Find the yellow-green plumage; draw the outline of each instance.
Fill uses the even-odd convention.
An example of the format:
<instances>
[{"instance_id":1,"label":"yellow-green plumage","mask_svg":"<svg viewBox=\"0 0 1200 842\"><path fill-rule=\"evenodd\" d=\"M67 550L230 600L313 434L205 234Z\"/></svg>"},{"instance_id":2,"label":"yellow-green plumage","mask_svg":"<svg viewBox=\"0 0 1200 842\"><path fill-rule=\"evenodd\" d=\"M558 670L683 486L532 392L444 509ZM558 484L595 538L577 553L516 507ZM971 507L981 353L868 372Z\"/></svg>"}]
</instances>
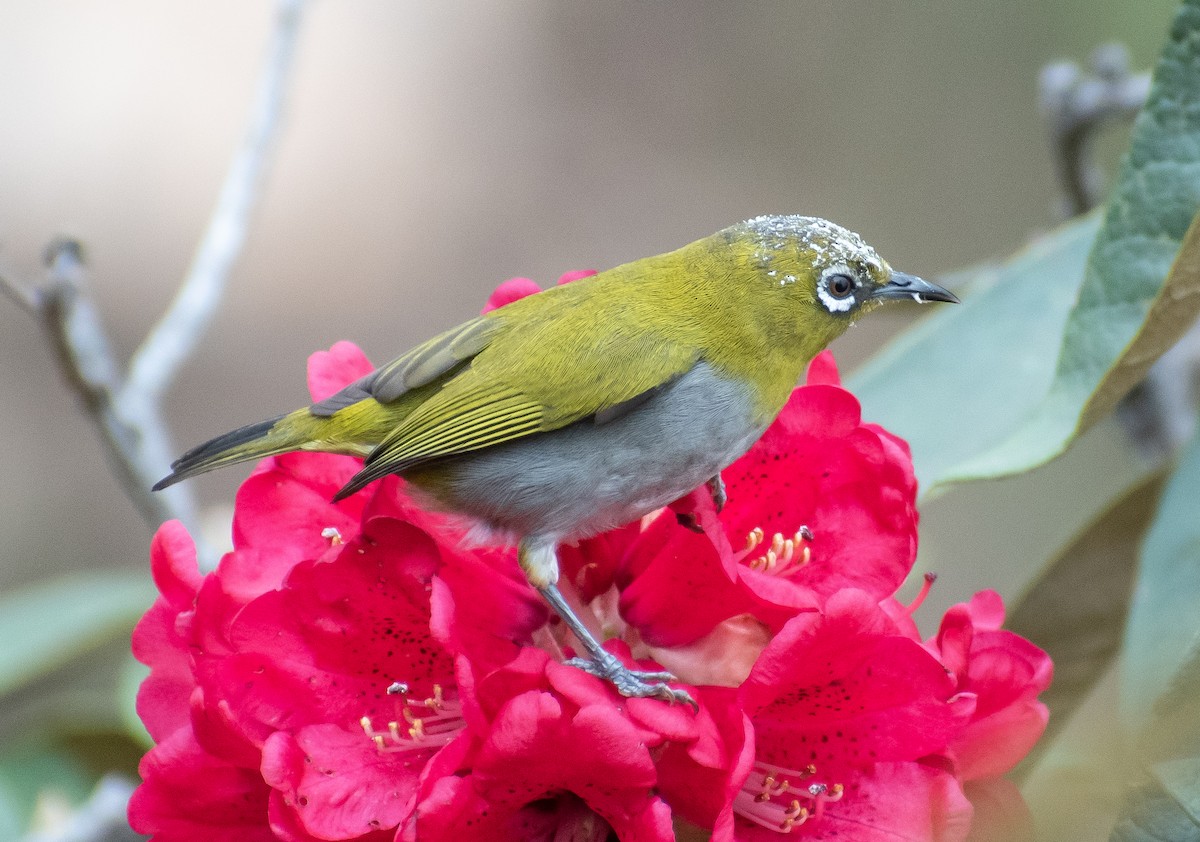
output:
<instances>
[{"instance_id":1,"label":"yellow-green plumage","mask_svg":"<svg viewBox=\"0 0 1200 842\"><path fill-rule=\"evenodd\" d=\"M441 334L326 400L271 421L236 430L185 454L158 487L215 467L291 450L317 450L365 456L365 467L339 494L339 498L388 473L399 473L442 508L473 517L491 530L520 542L525 573L560 613L568 612L557 593L554 544L621 524L668 502L713 476L748 447L778 413L809 361L857 317L888 298L954 301L944 289L892 270L857 235L819 218L787 216L752 219L664 255L646 258L519 300ZM625 694L680 698L662 684L635 681L594 642L583 639L593 670L614 680ZM563 616L581 634L574 616Z\"/></svg>"}]
</instances>

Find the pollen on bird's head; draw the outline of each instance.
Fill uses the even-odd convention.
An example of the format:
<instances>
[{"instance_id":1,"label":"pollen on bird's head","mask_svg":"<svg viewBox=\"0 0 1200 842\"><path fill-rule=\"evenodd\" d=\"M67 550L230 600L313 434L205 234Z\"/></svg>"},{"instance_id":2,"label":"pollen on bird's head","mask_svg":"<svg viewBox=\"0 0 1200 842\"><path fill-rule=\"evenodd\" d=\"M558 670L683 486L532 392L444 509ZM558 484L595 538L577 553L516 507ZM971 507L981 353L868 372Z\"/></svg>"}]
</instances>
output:
<instances>
[{"instance_id":1,"label":"pollen on bird's head","mask_svg":"<svg viewBox=\"0 0 1200 842\"><path fill-rule=\"evenodd\" d=\"M780 252L796 251L819 272L824 269L836 265L852 266L861 271L882 272L884 265L877 253L856 233L823 218L797 215L767 215L747 220L743 225L756 244L756 256L764 263L768 263Z\"/></svg>"}]
</instances>

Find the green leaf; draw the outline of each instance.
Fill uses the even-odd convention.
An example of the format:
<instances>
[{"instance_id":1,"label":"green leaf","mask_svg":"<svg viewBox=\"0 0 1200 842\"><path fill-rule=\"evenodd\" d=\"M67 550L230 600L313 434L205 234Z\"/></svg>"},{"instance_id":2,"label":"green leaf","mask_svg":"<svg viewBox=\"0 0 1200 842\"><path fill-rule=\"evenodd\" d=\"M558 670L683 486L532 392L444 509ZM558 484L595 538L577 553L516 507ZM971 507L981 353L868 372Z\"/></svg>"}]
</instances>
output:
<instances>
[{"instance_id":1,"label":"green leaf","mask_svg":"<svg viewBox=\"0 0 1200 842\"><path fill-rule=\"evenodd\" d=\"M13 591L0 598L0 640L20 643L0 646L0 695L9 692L81 655L129 632L133 624L154 600L154 588L147 574L119 571L75 573Z\"/></svg>"},{"instance_id":2,"label":"green leaf","mask_svg":"<svg viewBox=\"0 0 1200 842\"><path fill-rule=\"evenodd\" d=\"M1180 675L1181 666L1188 663L1193 671L1200 669L1197 653L1200 630L1200 524L1196 502L1200 499L1200 436L1196 437L1185 451L1165 491L1156 516L1141 550L1141 563L1125 637L1126 661L1122 683L1122 713L1125 725L1135 734L1145 731L1155 722L1157 701L1179 681L1196 681L1200 676ZM1200 722L1193 729L1200 732Z\"/></svg>"},{"instance_id":3,"label":"green leaf","mask_svg":"<svg viewBox=\"0 0 1200 842\"><path fill-rule=\"evenodd\" d=\"M1051 383L1053 371L1047 362L1055 356L1069 312L1083 280L1085 261L1100 225L1097 214L1072 222L1043 237L1003 265L979 269L962 295L963 304L942 308L897 339L847 381L863 406L864 418L882 423L909 442L921 487L929 492L954 465L1003 440L1034 408Z\"/></svg>"},{"instance_id":4,"label":"green leaf","mask_svg":"<svg viewBox=\"0 0 1200 842\"><path fill-rule=\"evenodd\" d=\"M1119 650L1144 526L1151 520L1162 489L1161 475L1154 475L1130 489L1119 501L1098 515L1052 564L1047 565L1009 614L1004 627L1040 646L1050 655L1054 664L1054 682L1039 698L1053 711L1045 735L1022 765L1029 769L1109 670Z\"/></svg>"},{"instance_id":5,"label":"green leaf","mask_svg":"<svg viewBox=\"0 0 1200 842\"><path fill-rule=\"evenodd\" d=\"M1031 417L1000 445L953 469L945 478L951 481L1003 476L1028 470L1061 454L1082 430L1110 411L1161 354L1177 341L1200 313L1200 223L1194 224L1200 202L1200 29L1200 0L1186 0L1177 16L1154 77L1149 99L1134 125L1132 143L1107 210L1104 223L1088 261L1084 282L1065 329L1052 386Z\"/></svg>"},{"instance_id":6,"label":"green leaf","mask_svg":"<svg viewBox=\"0 0 1200 842\"><path fill-rule=\"evenodd\" d=\"M1151 780L1130 792L1110 838L1111 842L1200 842L1200 758L1192 757L1156 764L1150 768Z\"/></svg>"},{"instance_id":7,"label":"green leaf","mask_svg":"<svg viewBox=\"0 0 1200 842\"><path fill-rule=\"evenodd\" d=\"M78 759L40 739L22 741L19 746L8 746L0 756L0 800L10 812L6 817L0 818L0 827L6 822L14 822L22 829L27 826L39 798L52 795L66 803L78 803L84 799L92 784L91 777ZM20 837L20 832L2 838L15 839Z\"/></svg>"},{"instance_id":8,"label":"green leaf","mask_svg":"<svg viewBox=\"0 0 1200 842\"><path fill-rule=\"evenodd\" d=\"M1021 784L1021 791L1033 815L1039 840L1100 840L1109 833L1118 817L1131 774L1137 773L1137 764L1130 761L1128 750L1122 740L1116 712L1118 692L1117 668L1113 666L1052 740L1048 748Z\"/></svg>"},{"instance_id":9,"label":"green leaf","mask_svg":"<svg viewBox=\"0 0 1200 842\"><path fill-rule=\"evenodd\" d=\"M1158 763L1151 767L1151 773L1166 793L1176 801L1180 807L1189 817L1193 823L1200 827L1200 757L1191 757Z\"/></svg>"},{"instance_id":10,"label":"green leaf","mask_svg":"<svg viewBox=\"0 0 1200 842\"><path fill-rule=\"evenodd\" d=\"M130 655L127 658L118 678L117 702L121 719L129 736L144 748L149 749L154 745L154 741L137 713L136 704L138 690L150 672L150 668L140 663Z\"/></svg>"},{"instance_id":11,"label":"green leaf","mask_svg":"<svg viewBox=\"0 0 1200 842\"><path fill-rule=\"evenodd\" d=\"M0 779L0 838L9 839L15 839L19 837L23 828L25 811L19 797L4 781Z\"/></svg>"}]
</instances>

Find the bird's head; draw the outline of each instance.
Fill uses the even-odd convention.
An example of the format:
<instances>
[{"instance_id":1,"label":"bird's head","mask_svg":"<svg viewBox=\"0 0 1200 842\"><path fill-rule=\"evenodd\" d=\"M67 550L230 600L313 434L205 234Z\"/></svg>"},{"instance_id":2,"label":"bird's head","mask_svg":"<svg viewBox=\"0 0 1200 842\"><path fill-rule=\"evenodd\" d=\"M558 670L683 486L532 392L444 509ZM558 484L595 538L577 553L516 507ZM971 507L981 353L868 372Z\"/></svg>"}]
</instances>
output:
<instances>
[{"instance_id":1,"label":"bird's head","mask_svg":"<svg viewBox=\"0 0 1200 842\"><path fill-rule=\"evenodd\" d=\"M758 217L747 221L738 236L750 244L752 261L761 280L776 288L798 308L801 333L819 334L826 342L837 336L858 317L888 300L910 300L922 303L938 301L957 302L957 298L948 290L915 276L894 270L857 234L824 219L794 215Z\"/></svg>"}]
</instances>

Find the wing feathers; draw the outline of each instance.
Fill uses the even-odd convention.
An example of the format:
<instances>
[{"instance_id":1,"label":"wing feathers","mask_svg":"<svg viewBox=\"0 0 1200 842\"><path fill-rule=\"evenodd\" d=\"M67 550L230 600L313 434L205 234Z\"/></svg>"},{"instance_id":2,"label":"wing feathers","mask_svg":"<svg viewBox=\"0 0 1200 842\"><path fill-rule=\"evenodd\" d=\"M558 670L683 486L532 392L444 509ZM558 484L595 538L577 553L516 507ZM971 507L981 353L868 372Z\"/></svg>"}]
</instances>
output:
<instances>
[{"instance_id":1,"label":"wing feathers","mask_svg":"<svg viewBox=\"0 0 1200 842\"><path fill-rule=\"evenodd\" d=\"M451 374L456 367L465 363L483 350L492 339L501 324L495 320L477 318L438 335L331 396L312 405L310 412L321 417L327 417L344 408L367 398L373 398L381 403L391 403L410 391L428 384L445 375Z\"/></svg>"}]
</instances>

